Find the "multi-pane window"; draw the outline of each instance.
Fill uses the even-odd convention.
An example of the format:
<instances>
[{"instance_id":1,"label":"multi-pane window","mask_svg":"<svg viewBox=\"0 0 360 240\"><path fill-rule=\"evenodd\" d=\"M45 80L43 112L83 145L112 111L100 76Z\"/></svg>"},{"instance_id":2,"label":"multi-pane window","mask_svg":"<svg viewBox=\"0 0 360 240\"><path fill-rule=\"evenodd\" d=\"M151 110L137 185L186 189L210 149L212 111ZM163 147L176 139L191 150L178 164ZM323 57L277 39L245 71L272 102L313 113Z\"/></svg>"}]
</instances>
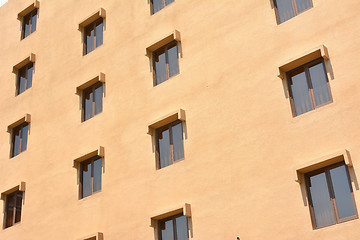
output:
<instances>
[{"instance_id":1,"label":"multi-pane window","mask_svg":"<svg viewBox=\"0 0 360 240\"><path fill-rule=\"evenodd\" d=\"M312 8L313 7L312 0L276 0L274 1L275 5L277 18L278 24L279 24L286 21L303 12L308 9Z\"/></svg>"},{"instance_id":2,"label":"multi-pane window","mask_svg":"<svg viewBox=\"0 0 360 240\"><path fill-rule=\"evenodd\" d=\"M328 103L332 102L332 100L329 83L326 72L323 59L321 58L301 66L287 73L290 96L291 105L292 105L293 116L297 116L314 109L322 106Z\"/></svg>"},{"instance_id":3,"label":"multi-pane window","mask_svg":"<svg viewBox=\"0 0 360 240\"><path fill-rule=\"evenodd\" d=\"M172 41L172 42L158 49L152 53L153 59L154 84L154 86L159 84L178 74L179 74L179 70L178 51L177 41Z\"/></svg>"},{"instance_id":4,"label":"multi-pane window","mask_svg":"<svg viewBox=\"0 0 360 240\"><path fill-rule=\"evenodd\" d=\"M84 28L84 55L92 51L96 48L103 44L103 18L100 18L88 25Z\"/></svg>"},{"instance_id":5,"label":"multi-pane window","mask_svg":"<svg viewBox=\"0 0 360 240\"><path fill-rule=\"evenodd\" d=\"M16 93L17 95L20 94L32 86L33 72L34 66L33 68L33 63L31 62L18 70L17 81L17 88Z\"/></svg>"},{"instance_id":6,"label":"multi-pane window","mask_svg":"<svg viewBox=\"0 0 360 240\"><path fill-rule=\"evenodd\" d=\"M182 124L181 120L177 120L160 128L156 129L156 145L157 165L158 169L163 168L176 162L177 161L184 159L183 131Z\"/></svg>"},{"instance_id":7,"label":"multi-pane window","mask_svg":"<svg viewBox=\"0 0 360 240\"><path fill-rule=\"evenodd\" d=\"M12 136L11 157L14 157L22 152L26 150L27 146L28 132L28 126L29 126L27 122L25 122L18 126L13 128L12 131Z\"/></svg>"},{"instance_id":8,"label":"multi-pane window","mask_svg":"<svg viewBox=\"0 0 360 240\"><path fill-rule=\"evenodd\" d=\"M102 82L97 82L97 83L83 90L83 121L85 121L89 119L102 112L103 92L103 86Z\"/></svg>"},{"instance_id":9,"label":"multi-pane window","mask_svg":"<svg viewBox=\"0 0 360 240\"><path fill-rule=\"evenodd\" d=\"M4 228L6 228L12 226L17 223L21 221L21 212L22 206L23 192L19 191L16 191L6 196L5 207L5 215Z\"/></svg>"},{"instance_id":10,"label":"multi-pane window","mask_svg":"<svg viewBox=\"0 0 360 240\"><path fill-rule=\"evenodd\" d=\"M158 236L159 240L187 240L189 239L188 232L188 228L187 217L182 214L181 214L174 216L158 221Z\"/></svg>"},{"instance_id":11,"label":"multi-pane window","mask_svg":"<svg viewBox=\"0 0 360 240\"><path fill-rule=\"evenodd\" d=\"M173 0L151 0L151 10L152 14L154 14L162 9L166 6L175 1Z\"/></svg>"},{"instance_id":12,"label":"multi-pane window","mask_svg":"<svg viewBox=\"0 0 360 240\"><path fill-rule=\"evenodd\" d=\"M101 191L102 173L102 158L98 156L96 156L80 163L80 198L84 198L93 194L97 192Z\"/></svg>"},{"instance_id":13,"label":"multi-pane window","mask_svg":"<svg viewBox=\"0 0 360 240\"><path fill-rule=\"evenodd\" d=\"M22 26L22 39L26 38L28 36L36 30L37 19L38 11L39 10L35 9L33 11L23 17Z\"/></svg>"},{"instance_id":14,"label":"multi-pane window","mask_svg":"<svg viewBox=\"0 0 360 240\"><path fill-rule=\"evenodd\" d=\"M357 212L348 170L347 166L342 162L308 173L305 175L311 216L314 228L318 228L339 223L357 218Z\"/></svg>"}]
</instances>

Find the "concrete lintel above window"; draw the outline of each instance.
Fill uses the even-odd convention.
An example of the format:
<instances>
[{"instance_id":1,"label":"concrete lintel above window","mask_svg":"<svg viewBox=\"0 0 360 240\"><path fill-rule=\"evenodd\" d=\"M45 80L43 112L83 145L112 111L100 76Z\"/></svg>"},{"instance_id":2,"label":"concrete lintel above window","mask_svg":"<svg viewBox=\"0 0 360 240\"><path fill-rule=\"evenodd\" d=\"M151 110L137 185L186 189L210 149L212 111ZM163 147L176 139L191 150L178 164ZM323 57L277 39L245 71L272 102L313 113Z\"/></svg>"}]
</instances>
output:
<instances>
[{"instance_id":1,"label":"concrete lintel above window","mask_svg":"<svg viewBox=\"0 0 360 240\"><path fill-rule=\"evenodd\" d=\"M40 6L40 4L38 0L34 0L32 4L26 8L18 14L17 19L20 20L26 15L35 9L38 9Z\"/></svg>"},{"instance_id":2,"label":"concrete lintel above window","mask_svg":"<svg viewBox=\"0 0 360 240\"><path fill-rule=\"evenodd\" d=\"M105 74L101 72L98 75L92 78L86 82L82 84L76 88L75 94L80 95L83 90L93 85L98 82L106 83L105 82Z\"/></svg>"},{"instance_id":3,"label":"concrete lintel above window","mask_svg":"<svg viewBox=\"0 0 360 240\"><path fill-rule=\"evenodd\" d=\"M185 216L189 218L191 217L191 205L187 203L185 203L185 204L176 208L165 211L163 213L155 215L156 216L151 217L150 227L154 227L155 228L158 221L162 219L176 215L181 213Z\"/></svg>"},{"instance_id":4,"label":"concrete lintel above window","mask_svg":"<svg viewBox=\"0 0 360 240\"><path fill-rule=\"evenodd\" d=\"M321 57L325 60L329 60L329 56L327 48L325 45L321 45L317 47L305 52L298 56L290 59L284 63L279 66L279 73L278 77L281 79L284 79L287 72L307 63L311 61Z\"/></svg>"},{"instance_id":5,"label":"concrete lintel above window","mask_svg":"<svg viewBox=\"0 0 360 240\"><path fill-rule=\"evenodd\" d=\"M93 234L77 239L80 240L103 240L103 234L102 232L98 232Z\"/></svg>"},{"instance_id":6,"label":"concrete lintel above window","mask_svg":"<svg viewBox=\"0 0 360 240\"><path fill-rule=\"evenodd\" d=\"M78 28L79 31L82 31L84 28L85 27L96 20L100 18L105 18L106 16L106 10L102 8L101 8L89 16L87 17L78 24L79 27Z\"/></svg>"},{"instance_id":7,"label":"concrete lintel above window","mask_svg":"<svg viewBox=\"0 0 360 240\"><path fill-rule=\"evenodd\" d=\"M178 42L182 41L181 40L180 32L179 31L175 29L175 30L165 36L159 40L156 41L146 48L146 52L145 55L149 57L150 57L152 52L165 45L175 40Z\"/></svg>"},{"instance_id":8,"label":"concrete lintel above window","mask_svg":"<svg viewBox=\"0 0 360 240\"><path fill-rule=\"evenodd\" d=\"M185 121L186 119L185 110L181 109L166 115L148 124L148 129L147 133L150 135L153 135L155 130L156 129L169 123L173 122L177 120Z\"/></svg>"},{"instance_id":9,"label":"concrete lintel above window","mask_svg":"<svg viewBox=\"0 0 360 240\"><path fill-rule=\"evenodd\" d=\"M75 159L74 160L73 166L74 168L78 168L80 162L81 162L93 157L98 156L102 158L103 158L105 153L104 148L103 146L99 146L98 149L92 151L84 154L81 156Z\"/></svg>"},{"instance_id":10,"label":"concrete lintel above window","mask_svg":"<svg viewBox=\"0 0 360 240\"><path fill-rule=\"evenodd\" d=\"M309 172L340 162L344 161L345 163L348 167L352 167L353 166L350 155L349 151L345 149L338 151L321 157L313 160L302 165L296 168L295 182L302 183L301 176L308 172Z\"/></svg>"},{"instance_id":11,"label":"concrete lintel above window","mask_svg":"<svg viewBox=\"0 0 360 240\"><path fill-rule=\"evenodd\" d=\"M30 53L27 57L24 58L19 62L17 64L13 66L13 70L12 72L16 74L19 69L23 67L29 63L35 63L36 55L34 53Z\"/></svg>"},{"instance_id":12,"label":"concrete lintel above window","mask_svg":"<svg viewBox=\"0 0 360 240\"><path fill-rule=\"evenodd\" d=\"M8 195L16 191L19 191L24 192L26 187L26 183L24 182L20 182L20 184L15 186L15 187L10 188L7 190L1 193L1 200L5 200L7 195Z\"/></svg>"},{"instance_id":13,"label":"concrete lintel above window","mask_svg":"<svg viewBox=\"0 0 360 240\"><path fill-rule=\"evenodd\" d=\"M31 121L31 115L27 113L23 116L23 117L15 121L7 127L6 131L10 133L11 133L11 130L15 127L25 122L26 122L30 123Z\"/></svg>"}]
</instances>

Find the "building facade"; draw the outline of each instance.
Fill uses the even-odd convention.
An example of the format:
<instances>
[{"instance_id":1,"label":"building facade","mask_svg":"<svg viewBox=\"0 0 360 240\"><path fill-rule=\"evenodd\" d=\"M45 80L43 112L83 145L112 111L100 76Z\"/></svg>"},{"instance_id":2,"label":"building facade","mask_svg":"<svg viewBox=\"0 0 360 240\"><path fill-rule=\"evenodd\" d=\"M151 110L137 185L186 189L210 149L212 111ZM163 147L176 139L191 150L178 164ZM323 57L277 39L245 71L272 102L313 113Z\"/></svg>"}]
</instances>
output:
<instances>
[{"instance_id":1,"label":"building facade","mask_svg":"<svg viewBox=\"0 0 360 240\"><path fill-rule=\"evenodd\" d=\"M140 0L126 1L104 0L9 0L0 9L1 32L0 37L0 73L3 92L0 96L0 187L2 210L0 239L23 240L56 239L107 240L122 239L190 240L331 239L360 239L358 212L360 205L359 177L360 171L360 131L357 126L360 114L360 84L357 78L360 73L360 32L359 1L313 0L224 0Z\"/></svg>"}]
</instances>

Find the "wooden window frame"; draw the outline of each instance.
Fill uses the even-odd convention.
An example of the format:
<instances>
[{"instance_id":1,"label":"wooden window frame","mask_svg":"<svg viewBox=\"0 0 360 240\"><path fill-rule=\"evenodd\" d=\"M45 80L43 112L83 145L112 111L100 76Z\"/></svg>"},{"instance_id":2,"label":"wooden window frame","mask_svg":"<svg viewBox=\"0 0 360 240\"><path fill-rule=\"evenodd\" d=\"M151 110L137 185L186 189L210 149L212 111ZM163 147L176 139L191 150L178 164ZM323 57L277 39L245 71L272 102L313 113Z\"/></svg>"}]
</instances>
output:
<instances>
[{"instance_id":1,"label":"wooden window frame","mask_svg":"<svg viewBox=\"0 0 360 240\"><path fill-rule=\"evenodd\" d=\"M23 191L17 190L15 191L10 193L6 195L5 202L5 207L4 212L5 210L4 217L4 221L3 228L5 229L20 223L21 221L21 217L22 207L21 207L20 210L20 221L16 222L15 223L16 217L16 211L17 201L16 203L17 198L17 194L21 194L21 205L22 206L23 200L24 195ZM13 209L13 221L10 226L7 226L9 203L9 198L13 196L15 195L15 203Z\"/></svg>"},{"instance_id":2,"label":"wooden window frame","mask_svg":"<svg viewBox=\"0 0 360 240\"><path fill-rule=\"evenodd\" d=\"M83 40L83 55L86 55L93 51L97 48L96 45L96 24L100 21L102 22L103 26L103 34L104 32L104 19L101 17L99 17L99 18L95 20L89 24L84 27ZM89 27L93 27L94 29L94 43L93 50L89 52L87 52L87 32ZM101 46L103 43L100 45Z\"/></svg>"},{"instance_id":3,"label":"wooden window frame","mask_svg":"<svg viewBox=\"0 0 360 240\"><path fill-rule=\"evenodd\" d=\"M30 13L29 13L22 17L22 25L21 40L22 40L31 35L32 33L31 31L33 27L32 20L32 18L36 15L37 17L38 13L38 8L33 9ZM30 31L29 35L25 36L25 19L29 17L30 19L29 18L30 27Z\"/></svg>"},{"instance_id":4,"label":"wooden window frame","mask_svg":"<svg viewBox=\"0 0 360 240\"><path fill-rule=\"evenodd\" d=\"M164 51L165 55L166 67L166 80L164 80L164 82L170 79L171 78L170 75L169 64L168 51L169 47L173 45L175 42L175 44L177 48L177 55L179 51L178 41L176 40L172 40L172 41L161 47L153 51L152 56L153 75L153 86L156 86L162 83L157 84L156 73L156 65L155 60L159 55L156 53L163 51ZM179 58L176 59L178 59L178 63L179 73L171 77L177 76L176 75L180 74Z\"/></svg>"},{"instance_id":5,"label":"wooden window frame","mask_svg":"<svg viewBox=\"0 0 360 240\"><path fill-rule=\"evenodd\" d=\"M158 12L165 8L166 6L170 5L170 4L175 2L175 0L172 2L168 4L166 4L166 0L162 0L163 4L162 3L162 8L156 12L154 12L153 1L154 0L150 0L150 7L151 15L153 15Z\"/></svg>"},{"instance_id":6,"label":"wooden window frame","mask_svg":"<svg viewBox=\"0 0 360 240\"><path fill-rule=\"evenodd\" d=\"M158 240L164 240L162 239L161 230L161 225L162 223L167 221L172 220L173 226L173 232L174 240L177 240L177 230L176 223L175 219L182 216L186 217L186 218L188 222L188 218L182 213L181 213L162 219L158 220L157 223L157 230ZM187 233L189 229L187 224Z\"/></svg>"},{"instance_id":7,"label":"wooden window frame","mask_svg":"<svg viewBox=\"0 0 360 240\"><path fill-rule=\"evenodd\" d=\"M292 111L293 118L302 114L297 115L295 109L295 105L293 95L291 88L291 77L302 72L304 72L306 77L306 80L308 88L310 99L312 109L308 111L308 112L329 104L333 102L333 100L329 81L328 77L326 73L325 63L323 58L318 58L316 59L311 61L287 72L286 74L289 93L289 97ZM316 106L315 97L313 92L313 88L311 79L309 71L309 68L318 64L320 63L322 64L327 82L327 86L329 94L330 99L331 100L327 102Z\"/></svg>"},{"instance_id":8,"label":"wooden window frame","mask_svg":"<svg viewBox=\"0 0 360 240\"><path fill-rule=\"evenodd\" d=\"M291 18L282 22L280 22L279 14L276 0L272 0L274 1L275 11L277 23L278 25L287 21L291 19ZM297 4L296 5L296 0L291 0L292 4L292 6L294 13L294 17L295 17L301 13L298 13ZM309 9L313 8L313 0L311 0L311 7Z\"/></svg>"},{"instance_id":9,"label":"wooden window frame","mask_svg":"<svg viewBox=\"0 0 360 240\"><path fill-rule=\"evenodd\" d=\"M353 189L351 184L349 171L347 166L343 160L342 162L336 163L304 174L305 181L307 194L308 196L309 208L312 224L313 229L317 229L337 224L356 219L358 218L358 212L356 206ZM313 207L312 198L310 188L310 177L324 172L325 173L328 190L331 201L331 204L333 212L335 219L334 218L335 222L336 223L320 227L316 227L315 215ZM348 217L344 219L340 219L339 216L337 209L336 200L332 183L330 174L330 170L340 166L341 166L344 165L346 170L346 174L349 185L354 206L355 212L355 216Z\"/></svg>"},{"instance_id":10,"label":"wooden window frame","mask_svg":"<svg viewBox=\"0 0 360 240\"><path fill-rule=\"evenodd\" d=\"M92 118L98 114L95 114L95 100L96 102L95 95L95 91L97 87L103 87L103 82L101 82L99 81L90 86L86 88L82 91L82 120L83 122L88 120ZM92 110L92 116L87 119L85 119L86 109L85 110L86 105L85 102L85 98L86 94L89 90L93 95ZM103 95L103 91L102 94ZM101 97L103 98L103 96Z\"/></svg>"},{"instance_id":11,"label":"wooden window frame","mask_svg":"<svg viewBox=\"0 0 360 240\"><path fill-rule=\"evenodd\" d=\"M101 171L102 173L103 164L103 160L101 156L96 155L86 160L80 162L79 170L80 172L79 191L79 199L83 199L92 195L96 193L101 192L102 188L99 190L95 192L93 191L94 181L94 161L98 160L99 158L101 161ZM83 194L83 169L85 164L88 164L91 163L91 194L88 196L84 197Z\"/></svg>"},{"instance_id":12,"label":"wooden window frame","mask_svg":"<svg viewBox=\"0 0 360 240\"><path fill-rule=\"evenodd\" d=\"M185 153L183 158L176 161L174 159L174 153L173 140L172 127L180 123L182 124L182 135L183 133L183 121L180 121L179 119L167 124L160 127L155 130L155 138L156 144L155 142L156 150L156 168L159 169L163 169L159 166L161 166L160 160L159 143L159 133L166 129L170 130L169 131L170 149L170 157L171 155L170 161L171 161L170 165L172 165L177 162L181 161L185 159ZM183 142L184 144L184 140L183 138ZM184 153L184 148L183 151Z\"/></svg>"},{"instance_id":13,"label":"wooden window frame","mask_svg":"<svg viewBox=\"0 0 360 240\"><path fill-rule=\"evenodd\" d=\"M12 129L12 133L11 140L12 138L11 145L11 155L10 157L12 158L18 155L23 151L21 151L22 143L22 133L23 129L25 126L29 126L29 124L28 122L24 122L19 125L13 128ZM14 155L15 151L14 153L15 134L14 133L18 128L19 130L20 140L19 145L19 149L20 149L18 154L16 155Z\"/></svg>"},{"instance_id":14,"label":"wooden window frame","mask_svg":"<svg viewBox=\"0 0 360 240\"><path fill-rule=\"evenodd\" d=\"M17 76L16 89L16 96L19 95L27 90L30 87L27 87L28 80L27 76L27 72L29 69L30 68L34 68L34 63L32 62L27 63L25 66L24 66L20 68L17 72ZM20 92L20 83L21 73L22 71L26 71L25 85L25 89L24 91L20 93L19 90Z\"/></svg>"}]
</instances>

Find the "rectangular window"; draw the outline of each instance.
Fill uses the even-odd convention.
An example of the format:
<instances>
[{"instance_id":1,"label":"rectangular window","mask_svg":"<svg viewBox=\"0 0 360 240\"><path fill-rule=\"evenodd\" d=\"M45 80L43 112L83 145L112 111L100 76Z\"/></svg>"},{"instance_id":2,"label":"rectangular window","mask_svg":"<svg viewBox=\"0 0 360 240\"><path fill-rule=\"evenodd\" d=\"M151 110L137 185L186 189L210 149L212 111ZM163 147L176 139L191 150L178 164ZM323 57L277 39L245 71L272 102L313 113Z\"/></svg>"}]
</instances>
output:
<instances>
[{"instance_id":1,"label":"rectangular window","mask_svg":"<svg viewBox=\"0 0 360 240\"><path fill-rule=\"evenodd\" d=\"M189 239L188 232L188 228L187 217L182 214L180 214L161 220L158 221L158 236L159 240L187 240Z\"/></svg>"},{"instance_id":2,"label":"rectangular window","mask_svg":"<svg viewBox=\"0 0 360 240\"><path fill-rule=\"evenodd\" d=\"M32 33L35 32L36 28L37 20L37 13L38 9L34 9L33 11L23 17L22 28L22 39L26 38L28 36Z\"/></svg>"},{"instance_id":3,"label":"rectangular window","mask_svg":"<svg viewBox=\"0 0 360 240\"><path fill-rule=\"evenodd\" d=\"M34 67L32 62L31 62L26 65L18 70L17 81L17 89L16 94L18 95L20 94L32 86L33 72Z\"/></svg>"},{"instance_id":4,"label":"rectangular window","mask_svg":"<svg viewBox=\"0 0 360 240\"><path fill-rule=\"evenodd\" d=\"M20 125L12 129L12 142L11 157L15 157L16 156L22 152L26 150L27 146L28 130L28 122L25 122Z\"/></svg>"},{"instance_id":5,"label":"rectangular window","mask_svg":"<svg viewBox=\"0 0 360 240\"><path fill-rule=\"evenodd\" d=\"M163 168L172 164L180 160L184 159L183 131L182 124L181 120L177 120L160 128L156 129L156 147L158 166L159 169Z\"/></svg>"},{"instance_id":6,"label":"rectangular window","mask_svg":"<svg viewBox=\"0 0 360 240\"><path fill-rule=\"evenodd\" d=\"M274 0L277 18L278 24L280 24L284 22L309 9L313 7L312 0Z\"/></svg>"},{"instance_id":7,"label":"rectangular window","mask_svg":"<svg viewBox=\"0 0 360 240\"><path fill-rule=\"evenodd\" d=\"M344 162L334 164L327 167L316 170L305 175L310 211L314 229L315 228L319 228L350 220L357 218L357 212L351 184L348 169Z\"/></svg>"},{"instance_id":8,"label":"rectangular window","mask_svg":"<svg viewBox=\"0 0 360 240\"><path fill-rule=\"evenodd\" d=\"M88 25L84 28L84 55L88 54L96 48L103 44L103 18L100 18Z\"/></svg>"},{"instance_id":9,"label":"rectangular window","mask_svg":"<svg viewBox=\"0 0 360 240\"><path fill-rule=\"evenodd\" d=\"M332 102L332 100L329 83L326 72L323 59L320 58L301 66L287 73L289 90L290 94L290 99L293 112L293 116L297 116Z\"/></svg>"},{"instance_id":10,"label":"rectangular window","mask_svg":"<svg viewBox=\"0 0 360 240\"><path fill-rule=\"evenodd\" d=\"M103 83L101 82L97 82L97 83L83 90L83 121L85 121L89 119L102 112L103 98Z\"/></svg>"},{"instance_id":11,"label":"rectangular window","mask_svg":"<svg viewBox=\"0 0 360 240\"><path fill-rule=\"evenodd\" d=\"M101 191L102 173L102 158L98 156L89 159L80 163L80 198L84 198L93 194L97 192Z\"/></svg>"},{"instance_id":12,"label":"rectangular window","mask_svg":"<svg viewBox=\"0 0 360 240\"><path fill-rule=\"evenodd\" d=\"M173 41L168 44L160 48L153 52L153 62L154 82L154 86L159 84L178 74L179 74L179 70L178 51L177 41Z\"/></svg>"},{"instance_id":13,"label":"rectangular window","mask_svg":"<svg viewBox=\"0 0 360 240\"><path fill-rule=\"evenodd\" d=\"M152 14L154 14L162 9L166 6L175 1L173 0L151 0L151 10Z\"/></svg>"},{"instance_id":14,"label":"rectangular window","mask_svg":"<svg viewBox=\"0 0 360 240\"><path fill-rule=\"evenodd\" d=\"M7 228L21 221L21 212L22 206L23 192L19 191L16 191L6 196L5 209L5 213L4 228Z\"/></svg>"}]
</instances>

